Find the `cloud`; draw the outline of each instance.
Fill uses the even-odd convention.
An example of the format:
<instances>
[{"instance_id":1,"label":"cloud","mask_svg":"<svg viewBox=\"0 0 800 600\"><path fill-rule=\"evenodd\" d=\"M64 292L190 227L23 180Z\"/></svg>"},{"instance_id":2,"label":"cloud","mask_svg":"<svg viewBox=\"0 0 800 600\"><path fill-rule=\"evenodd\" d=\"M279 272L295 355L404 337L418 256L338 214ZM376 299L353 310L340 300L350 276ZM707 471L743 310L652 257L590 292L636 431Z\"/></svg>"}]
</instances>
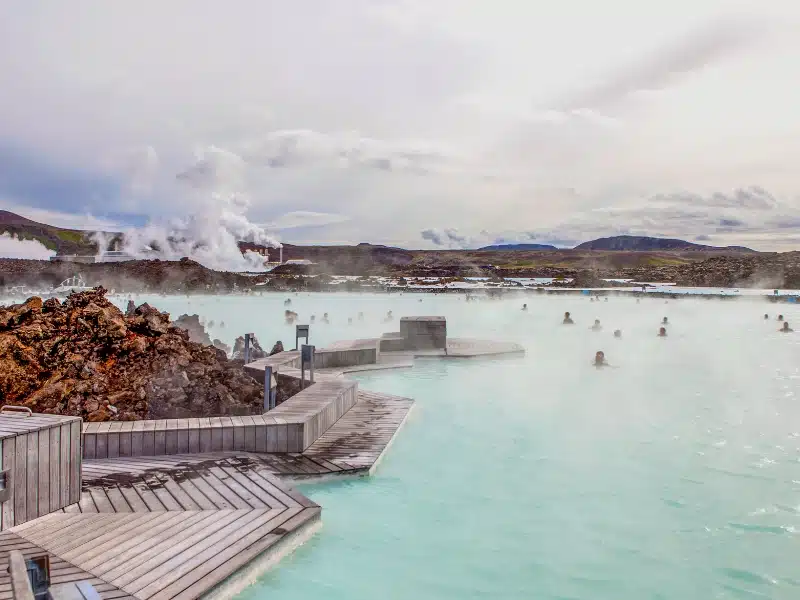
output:
<instances>
[{"instance_id":1,"label":"cloud","mask_svg":"<svg viewBox=\"0 0 800 600\"><path fill-rule=\"evenodd\" d=\"M90 214L76 214L52 210L32 208L11 202L6 203L0 200L0 208L37 222L67 229L74 229L90 231L119 231L123 226L119 221L96 217Z\"/></svg>"},{"instance_id":2,"label":"cloud","mask_svg":"<svg viewBox=\"0 0 800 600\"><path fill-rule=\"evenodd\" d=\"M618 70L600 82L580 92L566 96L556 103L557 110L569 111L607 107L629 97L636 92L659 90L671 84L678 78L698 70L710 64L724 59L745 48L767 32L766 22L751 18L746 19L728 18L704 25L648 55L640 62Z\"/></svg>"},{"instance_id":3,"label":"cloud","mask_svg":"<svg viewBox=\"0 0 800 600\"><path fill-rule=\"evenodd\" d=\"M5 258L13 258L39 260L47 260L57 252L48 249L40 242L36 240L28 240L20 239L6 232L0 235L0 257Z\"/></svg>"},{"instance_id":4,"label":"cloud","mask_svg":"<svg viewBox=\"0 0 800 600\"><path fill-rule=\"evenodd\" d=\"M329 213L306 211L293 211L280 216L274 221L265 225L265 228L270 229L284 230L305 227L322 227L328 225L349 221L351 217L344 215Z\"/></svg>"}]
</instances>

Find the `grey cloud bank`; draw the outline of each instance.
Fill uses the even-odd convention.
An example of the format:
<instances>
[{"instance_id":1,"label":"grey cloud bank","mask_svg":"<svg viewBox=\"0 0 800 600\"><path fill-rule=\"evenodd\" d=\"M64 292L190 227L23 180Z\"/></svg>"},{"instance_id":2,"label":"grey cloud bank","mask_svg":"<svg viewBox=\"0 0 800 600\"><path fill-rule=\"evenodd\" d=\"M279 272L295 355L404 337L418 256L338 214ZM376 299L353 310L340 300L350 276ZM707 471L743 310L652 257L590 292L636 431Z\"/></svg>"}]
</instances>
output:
<instances>
[{"instance_id":1,"label":"grey cloud bank","mask_svg":"<svg viewBox=\"0 0 800 600\"><path fill-rule=\"evenodd\" d=\"M52 3L38 5L12 0L0 6L0 80L13 82L0 95L0 206L119 224L154 219L139 243L167 231L201 239L200 247L230 247L230 236L289 242L373 242L407 246L464 247L504 240L571 243L619 232L694 238L706 235L719 244L756 244L764 249L790 249L796 242L800 220L794 169L800 156L800 93L790 77L800 53L800 42L776 25L796 23L800 9L792 2L776 0L767 17L754 1L736 12L717 0L640 6L624 0L611 0L600 10L588 0L542 12L509 0L491 8L479 0L292 2L244 0L235 4L144 1ZM575 10L588 17L577 23Z\"/></svg>"}]
</instances>

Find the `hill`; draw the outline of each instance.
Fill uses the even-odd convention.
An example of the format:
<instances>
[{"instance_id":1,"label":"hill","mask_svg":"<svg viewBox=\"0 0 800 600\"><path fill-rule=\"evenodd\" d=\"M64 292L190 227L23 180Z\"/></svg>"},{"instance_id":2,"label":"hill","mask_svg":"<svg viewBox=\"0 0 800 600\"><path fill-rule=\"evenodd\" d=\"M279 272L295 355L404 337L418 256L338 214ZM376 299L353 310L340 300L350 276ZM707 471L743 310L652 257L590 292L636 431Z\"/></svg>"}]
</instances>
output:
<instances>
[{"instance_id":1,"label":"hill","mask_svg":"<svg viewBox=\"0 0 800 600\"><path fill-rule=\"evenodd\" d=\"M624 235L612 237L601 238L576 245L575 250L630 251L702 251L725 252L755 252L754 250L744 247L738 246L718 247L693 243L678 239L648 237L644 236L631 236Z\"/></svg>"},{"instance_id":2,"label":"hill","mask_svg":"<svg viewBox=\"0 0 800 600\"><path fill-rule=\"evenodd\" d=\"M532 250L530 251L541 250L557 250L556 246L544 244L526 243L520 243L518 244L500 244L487 246L477 249L480 251L514 251L516 250L523 251Z\"/></svg>"},{"instance_id":3,"label":"hill","mask_svg":"<svg viewBox=\"0 0 800 600\"><path fill-rule=\"evenodd\" d=\"M97 252L97 244L90 239L91 232L80 230L61 228L37 222L5 210L0 210L0 234L7 233L19 238L29 240L37 240L50 250L54 250L60 254L93 254ZM116 236L121 236L121 234L112 234Z\"/></svg>"}]
</instances>

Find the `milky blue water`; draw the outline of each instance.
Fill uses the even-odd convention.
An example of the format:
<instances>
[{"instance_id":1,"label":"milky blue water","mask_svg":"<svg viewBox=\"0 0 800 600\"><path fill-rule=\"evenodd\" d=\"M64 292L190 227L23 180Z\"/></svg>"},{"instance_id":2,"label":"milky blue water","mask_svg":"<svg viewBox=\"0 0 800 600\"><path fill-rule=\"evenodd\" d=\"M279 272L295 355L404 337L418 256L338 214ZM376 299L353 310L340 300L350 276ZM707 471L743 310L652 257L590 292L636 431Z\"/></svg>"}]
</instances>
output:
<instances>
[{"instance_id":1,"label":"milky blue water","mask_svg":"<svg viewBox=\"0 0 800 600\"><path fill-rule=\"evenodd\" d=\"M466 303L461 296L364 296L337 294L292 296L292 308L302 317L329 311L333 324L312 326L312 342L320 346L335 339L373 336L395 327L379 322L387 309L396 314L442 314L448 317L449 335L515 340L527 347L526 357L497 360L418 361L412 370L375 373L359 379L364 388L415 397L416 407L373 477L300 487L323 508L323 527L318 535L240 596L246 599L463 599L467 598L624 599L799 598L800 582L800 334L777 334L776 305L756 301L642 300L616 298L607 303L591 303L585 298L531 296L507 301ZM293 328L283 323L283 295L258 298L152 298L154 305L178 314L187 310L227 323L214 336L254 331L265 344L293 339ZM595 351L603 349L613 369L596 370L590 364ZM784 305L778 309L800 328L800 307ZM664 315L671 322L666 340L654 336ZM576 326L559 325L565 310L572 311ZM599 334L588 330L595 317L606 326ZM615 327L624 330L621 341L611 336ZM365 311L363 325L354 318ZM524 300L530 311L518 310Z\"/></svg>"}]
</instances>

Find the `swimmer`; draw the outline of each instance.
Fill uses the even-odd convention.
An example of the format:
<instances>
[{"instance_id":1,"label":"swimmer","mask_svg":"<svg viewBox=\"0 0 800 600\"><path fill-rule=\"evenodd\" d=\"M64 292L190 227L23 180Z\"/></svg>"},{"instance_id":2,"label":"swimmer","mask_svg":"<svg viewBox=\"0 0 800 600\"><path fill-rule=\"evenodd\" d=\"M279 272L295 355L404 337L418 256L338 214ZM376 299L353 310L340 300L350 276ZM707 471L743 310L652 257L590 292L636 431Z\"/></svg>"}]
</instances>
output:
<instances>
[{"instance_id":1,"label":"swimmer","mask_svg":"<svg viewBox=\"0 0 800 600\"><path fill-rule=\"evenodd\" d=\"M615 330L613 334L615 338L620 338L622 337L622 333L621 330L617 329L618 330Z\"/></svg>"},{"instance_id":2,"label":"swimmer","mask_svg":"<svg viewBox=\"0 0 800 600\"><path fill-rule=\"evenodd\" d=\"M788 321L783 321L783 327L778 331L785 333L793 332L793 331L789 326L789 325Z\"/></svg>"},{"instance_id":3,"label":"swimmer","mask_svg":"<svg viewBox=\"0 0 800 600\"><path fill-rule=\"evenodd\" d=\"M594 302L594 298L592 297L590 297L590 302Z\"/></svg>"},{"instance_id":4,"label":"swimmer","mask_svg":"<svg viewBox=\"0 0 800 600\"><path fill-rule=\"evenodd\" d=\"M662 325L667 325L668 323L668 319L665 315L662 320Z\"/></svg>"},{"instance_id":5,"label":"swimmer","mask_svg":"<svg viewBox=\"0 0 800 600\"><path fill-rule=\"evenodd\" d=\"M777 319L778 321L782 321L784 320L784 316L781 314L779 315L778 315Z\"/></svg>"},{"instance_id":6,"label":"swimmer","mask_svg":"<svg viewBox=\"0 0 800 600\"><path fill-rule=\"evenodd\" d=\"M601 331L602 327L599 319L595 319L593 326L591 328L592 331Z\"/></svg>"},{"instance_id":7,"label":"swimmer","mask_svg":"<svg viewBox=\"0 0 800 600\"><path fill-rule=\"evenodd\" d=\"M596 367L601 367L610 366L608 362L606 361L605 356L603 351L596 351L595 358L593 364Z\"/></svg>"},{"instance_id":8,"label":"swimmer","mask_svg":"<svg viewBox=\"0 0 800 600\"><path fill-rule=\"evenodd\" d=\"M315 315L311 315L310 320L311 323L315 323Z\"/></svg>"},{"instance_id":9,"label":"swimmer","mask_svg":"<svg viewBox=\"0 0 800 600\"><path fill-rule=\"evenodd\" d=\"M288 306L291 305L291 299L286 299L284 302L284 306Z\"/></svg>"},{"instance_id":10,"label":"swimmer","mask_svg":"<svg viewBox=\"0 0 800 600\"><path fill-rule=\"evenodd\" d=\"M574 324L574 322L571 317L569 312L565 312L564 314L564 318L562 322L562 324Z\"/></svg>"},{"instance_id":11,"label":"swimmer","mask_svg":"<svg viewBox=\"0 0 800 600\"><path fill-rule=\"evenodd\" d=\"M327 312L323 314L322 321L323 323L328 324L330 323L328 314Z\"/></svg>"},{"instance_id":12,"label":"swimmer","mask_svg":"<svg viewBox=\"0 0 800 600\"><path fill-rule=\"evenodd\" d=\"M765 313L764 316L764 320L768 320L769 319L769 315Z\"/></svg>"},{"instance_id":13,"label":"swimmer","mask_svg":"<svg viewBox=\"0 0 800 600\"><path fill-rule=\"evenodd\" d=\"M608 302L609 301L608 297L605 297L604 300L604 302Z\"/></svg>"},{"instance_id":14,"label":"swimmer","mask_svg":"<svg viewBox=\"0 0 800 600\"><path fill-rule=\"evenodd\" d=\"M525 302L522 307L522 311L526 311L528 310L527 305Z\"/></svg>"},{"instance_id":15,"label":"swimmer","mask_svg":"<svg viewBox=\"0 0 800 600\"><path fill-rule=\"evenodd\" d=\"M665 327L661 327L659 330L658 335L658 337L667 337L667 331Z\"/></svg>"},{"instance_id":16,"label":"swimmer","mask_svg":"<svg viewBox=\"0 0 800 600\"><path fill-rule=\"evenodd\" d=\"M387 314L384 320L384 322L389 322L393 320L393 317L391 309L390 311L387 311Z\"/></svg>"}]
</instances>

